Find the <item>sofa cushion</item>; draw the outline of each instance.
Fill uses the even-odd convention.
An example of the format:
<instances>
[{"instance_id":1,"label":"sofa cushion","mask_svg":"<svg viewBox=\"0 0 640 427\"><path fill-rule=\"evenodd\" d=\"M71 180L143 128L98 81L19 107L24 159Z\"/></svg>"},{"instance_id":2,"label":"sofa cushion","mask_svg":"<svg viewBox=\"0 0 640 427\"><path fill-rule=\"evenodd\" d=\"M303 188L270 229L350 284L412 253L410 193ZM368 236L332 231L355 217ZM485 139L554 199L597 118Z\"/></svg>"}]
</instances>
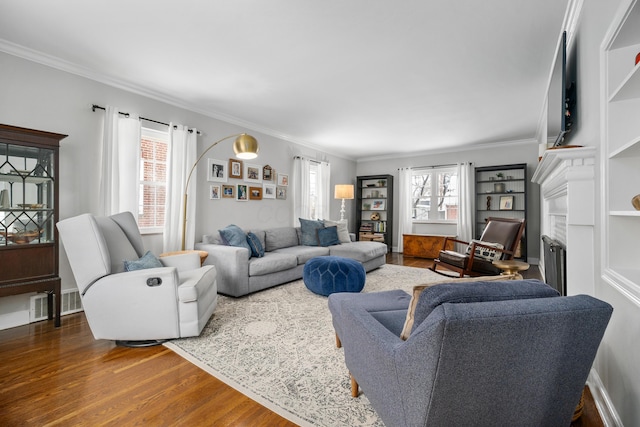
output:
<instances>
[{"instance_id":1,"label":"sofa cushion","mask_svg":"<svg viewBox=\"0 0 640 427\"><path fill-rule=\"evenodd\" d=\"M163 267L163 265L157 257L148 250L143 256L138 259L134 260L124 260L124 271L128 272L133 271L144 269L157 268Z\"/></svg>"},{"instance_id":2,"label":"sofa cushion","mask_svg":"<svg viewBox=\"0 0 640 427\"><path fill-rule=\"evenodd\" d=\"M249 245L251 249L252 256L260 258L264 256L265 252L262 244L256 234L249 232L246 238Z\"/></svg>"},{"instance_id":3,"label":"sofa cushion","mask_svg":"<svg viewBox=\"0 0 640 427\"><path fill-rule=\"evenodd\" d=\"M326 247L340 244L341 243L338 237L337 226L330 226L332 227L319 228L316 230L317 234L317 238L319 243L319 246Z\"/></svg>"},{"instance_id":4,"label":"sofa cushion","mask_svg":"<svg viewBox=\"0 0 640 427\"><path fill-rule=\"evenodd\" d=\"M338 237L341 243L351 243L351 239L349 235L348 226L347 221L338 221L324 220L324 226L329 227L336 226L337 228Z\"/></svg>"},{"instance_id":5,"label":"sofa cushion","mask_svg":"<svg viewBox=\"0 0 640 427\"><path fill-rule=\"evenodd\" d=\"M284 248L274 251L274 253L281 253L288 254L296 256L298 265L304 264L311 259L315 257L322 256L329 256L329 249L325 247L317 246L318 247L306 246L291 246L293 247Z\"/></svg>"},{"instance_id":6,"label":"sofa cushion","mask_svg":"<svg viewBox=\"0 0 640 427\"><path fill-rule=\"evenodd\" d=\"M266 252L264 257L258 258L252 258L249 263L249 276L258 276L275 273L297 267L297 257L293 254L270 252Z\"/></svg>"},{"instance_id":7,"label":"sofa cushion","mask_svg":"<svg viewBox=\"0 0 640 427\"><path fill-rule=\"evenodd\" d=\"M420 295L414 313L414 322L411 332L423 322L435 308L444 303L467 303L491 301L498 301L555 297L560 296L558 292L543 282L533 279L525 280L495 281L485 281L458 283L452 282L426 288Z\"/></svg>"},{"instance_id":8,"label":"sofa cushion","mask_svg":"<svg viewBox=\"0 0 640 427\"><path fill-rule=\"evenodd\" d=\"M245 247L248 251L248 258L251 258L252 251L250 246L247 241L246 237L246 233L239 227L235 225L231 224L223 229L219 230L220 235L227 245L237 247Z\"/></svg>"},{"instance_id":9,"label":"sofa cushion","mask_svg":"<svg viewBox=\"0 0 640 427\"><path fill-rule=\"evenodd\" d=\"M297 232L294 227L280 227L265 230L265 251L270 252L279 249L299 245Z\"/></svg>"},{"instance_id":10,"label":"sofa cushion","mask_svg":"<svg viewBox=\"0 0 640 427\"><path fill-rule=\"evenodd\" d=\"M329 247L331 255L345 257L354 259L363 263L381 256L385 256L387 252L387 247L384 243L369 241L358 241L360 242L355 242L337 245Z\"/></svg>"},{"instance_id":11,"label":"sofa cushion","mask_svg":"<svg viewBox=\"0 0 640 427\"><path fill-rule=\"evenodd\" d=\"M202 243L207 244L213 244L226 245L225 241L224 241L220 235L219 231L215 231L213 234L205 235L203 235L202 239Z\"/></svg>"},{"instance_id":12,"label":"sofa cushion","mask_svg":"<svg viewBox=\"0 0 640 427\"><path fill-rule=\"evenodd\" d=\"M324 222L317 220L310 220L299 218L301 226L302 237L300 243L301 245L312 246L319 246L319 243L317 235L317 230L324 227Z\"/></svg>"},{"instance_id":13,"label":"sofa cushion","mask_svg":"<svg viewBox=\"0 0 640 427\"><path fill-rule=\"evenodd\" d=\"M254 234L258 239L263 249L266 248L265 235L265 231L262 229L252 229L246 230L248 235L249 231L250 232Z\"/></svg>"}]
</instances>

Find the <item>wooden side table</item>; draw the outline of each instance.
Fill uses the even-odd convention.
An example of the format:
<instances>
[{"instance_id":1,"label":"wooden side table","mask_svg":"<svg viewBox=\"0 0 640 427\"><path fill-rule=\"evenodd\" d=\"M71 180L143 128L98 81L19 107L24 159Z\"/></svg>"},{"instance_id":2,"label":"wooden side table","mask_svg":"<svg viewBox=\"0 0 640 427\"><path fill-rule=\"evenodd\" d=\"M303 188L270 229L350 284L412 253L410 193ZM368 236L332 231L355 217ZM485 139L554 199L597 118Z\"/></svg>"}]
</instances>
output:
<instances>
[{"instance_id":1,"label":"wooden side table","mask_svg":"<svg viewBox=\"0 0 640 427\"><path fill-rule=\"evenodd\" d=\"M502 275L510 275L514 274L518 279L522 279L524 277L518 272L528 270L530 266L528 263L522 261L512 260L496 260L491 263L502 270Z\"/></svg>"},{"instance_id":2,"label":"wooden side table","mask_svg":"<svg viewBox=\"0 0 640 427\"><path fill-rule=\"evenodd\" d=\"M198 250L186 250L182 251L175 251L162 253L158 256L162 257L190 253L196 252L198 253L200 257L201 265L202 266L208 255L208 251Z\"/></svg>"}]
</instances>

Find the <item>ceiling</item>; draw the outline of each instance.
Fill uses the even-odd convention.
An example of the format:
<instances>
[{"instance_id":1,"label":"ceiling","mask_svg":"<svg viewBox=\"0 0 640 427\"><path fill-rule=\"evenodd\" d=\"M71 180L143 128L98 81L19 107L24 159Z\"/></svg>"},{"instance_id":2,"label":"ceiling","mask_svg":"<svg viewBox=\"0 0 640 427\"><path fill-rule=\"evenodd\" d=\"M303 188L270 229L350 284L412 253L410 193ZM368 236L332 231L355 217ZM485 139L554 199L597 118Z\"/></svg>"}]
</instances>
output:
<instances>
[{"instance_id":1,"label":"ceiling","mask_svg":"<svg viewBox=\"0 0 640 427\"><path fill-rule=\"evenodd\" d=\"M348 158L357 159L472 147L497 142L534 141L540 121L553 61L569 0L348 0L216 0L206 1L122 0L3 0L0 6L0 50L121 87L254 130Z\"/></svg>"}]
</instances>

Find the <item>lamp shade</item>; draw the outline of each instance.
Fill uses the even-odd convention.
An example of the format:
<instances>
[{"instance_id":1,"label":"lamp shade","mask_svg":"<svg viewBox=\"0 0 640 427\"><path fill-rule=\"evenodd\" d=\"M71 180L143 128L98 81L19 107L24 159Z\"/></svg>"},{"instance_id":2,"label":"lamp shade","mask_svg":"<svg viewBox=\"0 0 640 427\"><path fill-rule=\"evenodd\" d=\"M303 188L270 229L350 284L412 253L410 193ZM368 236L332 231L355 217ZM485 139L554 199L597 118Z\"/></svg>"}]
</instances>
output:
<instances>
[{"instance_id":1,"label":"lamp shade","mask_svg":"<svg viewBox=\"0 0 640 427\"><path fill-rule=\"evenodd\" d=\"M246 134L242 134L237 137L234 143L233 148L235 154L237 158L244 159L253 159L257 157L259 149L258 143L256 139L250 135Z\"/></svg>"},{"instance_id":2,"label":"lamp shade","mask_svg":"<svg viewBox=\"0 0 640 427\"><path fill-rule=\"evenodd\" d=\"M350 184L340 184L335 186L335 191L334 195L335 199L354 199L354 186Z\"/></svg>"}]
</instances>

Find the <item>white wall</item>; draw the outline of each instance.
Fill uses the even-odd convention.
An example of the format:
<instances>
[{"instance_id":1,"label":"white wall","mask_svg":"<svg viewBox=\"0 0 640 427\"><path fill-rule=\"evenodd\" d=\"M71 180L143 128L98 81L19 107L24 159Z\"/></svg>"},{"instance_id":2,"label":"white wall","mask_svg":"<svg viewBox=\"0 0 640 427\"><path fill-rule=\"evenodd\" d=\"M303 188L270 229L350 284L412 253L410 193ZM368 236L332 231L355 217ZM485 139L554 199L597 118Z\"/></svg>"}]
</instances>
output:
<instances>
[{"instance_id":1,"label":"white wall","mask_svg":"<svg viewBox=\"0 0 640 427\"><path fill-rule=\"evenodd\" d=\"M600 238L604 228L604 222L600 215L601 205L600 171L598 166L596 173L596 204L594 208L596 219L596 239L593 260L584 260L596 265L595 296L611 304L614 308L613 317L607 329L594 366L613 407L611 415L604 407L605 415L627 426L640 426L640 346L640 308L600 278L601 264ZM606 33L619 7L623 4L628 4L627 0L585 0L576 34L577 52L577 95L578 107L577 126L570 143L597 147L601 147L600 49Z\"/></svg>"},{"instance_id":2,"label":"white wall","mask_svg":"<svg viewBox=\"0 0 640 427\"><path fill-rule=\"evenodd\" d=\"M444 152L435 152L416 155L409 157L362 161L357 164L357 175L389 174L394 176L394 194L398 194L398 168L407 167L433 166L454 164L458 162L472 162L477 167L523 163L527 163L527 191L527 231L528 235L527 252L529 261L534 264L538 263L540 251L539 239L540 233L540 208L539 185L530 182L531 177L538 163L538 142L533 141L507 144L493 145L471 150ZM426 234L430 233L452 235L456 235L456 227L449 225L421 225L414 225L414 232ZM397 247L398 239L397 232L399 223L395 214L393 229L393 246ZM394 212L398 213L398 198L394 197Z\"/></svg>"},{"instance_id":3,"label":"white wall","mask_svg":"<svg viewBox=\"0 0 640 427\"><path fill-rule=\"evenodd\" d=\"M260 155L253 163L261 165L269 164L282 173L291 173L292 156L298 154L329 160L332 168L332 184L355 182L355 162L327 154L214 119L143 96L112 87L81 77L9 55L0 52L0 123L70 135L60 143L60 219L87 212L98 213L98 161L104 111L91 112L91 104L114 105L124 111L165 122L178 123L198 128L204 134L198 139L200 153L213 142L228 135L248 131L259 140ZM208 196L209 184L206 180L206 167L200 167L197 174L198 192L196 223L196 242L204 232L212 231L232 223L244 226L274 227L293 224L291 199L238 202L231 200L211 201ZM24 324L27 318L29 295L0 298L0 329ZM76 287L64 251L61 247L60 270L63 289ZM216 146L205 156L224 160L233 156L232 139ZM144 237L147 248L157 253L162 250L161 235ZM339 218L340 202L331 198L332 218Z\"/></svg>"}]
</instances>

